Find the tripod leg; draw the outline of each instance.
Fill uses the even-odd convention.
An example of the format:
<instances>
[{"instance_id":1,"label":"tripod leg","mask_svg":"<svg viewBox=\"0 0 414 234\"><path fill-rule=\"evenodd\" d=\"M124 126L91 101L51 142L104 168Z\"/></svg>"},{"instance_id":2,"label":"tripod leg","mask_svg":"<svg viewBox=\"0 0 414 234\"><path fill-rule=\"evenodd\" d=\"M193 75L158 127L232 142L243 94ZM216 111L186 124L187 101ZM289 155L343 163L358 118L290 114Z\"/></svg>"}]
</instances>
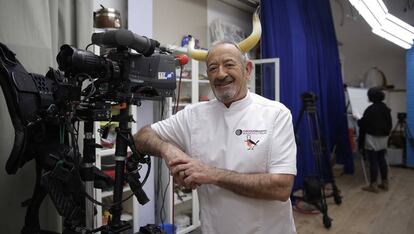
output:
<instances>
[{"instance_id":1,"label":"tripod leg","mask_svg":"<svg viewBox=\"0 0 414 234\"><path fill-rule=\"evenodd\" d=\"M342 202L342 198L339 193L339 191L336 185L335 180L333 180L332 183L333 194L335 203L338 205L340 205Z\"/></svg>"},{"instance_id":2,"label":"tripod leg","mask_svg":"<svg viewBox=\"0 0 414 234\"><path fill-rule=\"evenodd\" d=\"M119 119L119 128L117 132L116 142L115 157L115 180L113 198L113 202L115 205L111 207L112 215L113 213L112 219L110 222L110 227L111 233L119 233L124 230L132 228L126 221L121 221L121 216L123 208L121 203L123 194L123 188L125 180L125 164L127 156L127 148L128 146L126 142L122 137L128 138L130 131L128 126L129 114L129 107L120 110Z\"/></svg>"},{"instance_id":3,"label":"tripod leg","mask_svg":"<svg viewBox=\"0 0 414 234\"><path fill-rule=\"evenodd\" d=\"M392 179L391 168L389 163L387 159L389 156L388 157L388 152L386 149L385 154L385 160L388 171L388 178L389 180Z\"/></svg>"},{"instance_id":4,"label":"tripod leg","mask_svg":"<svg viewBox=\"0 0 414 234\"><path fill-rule=\"evenodd\" d=\"M315 106L310 106L307 110L308 117L307 119L309 131L311 135L312 139L312 150L315 157L317 171L320 183L320 187L322 195L320 199L320 209L323 215L323 223L326 229L331 227L331 219L328 215L328 209L326 200L325 187L325 183L323 178L322 161L321 161L323 154L322 148L320 131L317 114ZM328 172L332 173L332 169Z\"/></svg>"},{"instance_id":5,"label":"tripod leg","mask_svg":"<svg viewBox=\"0 0 414 234\"><path fill-rule=\"evenodd\" d=\"M337 189L335 178L333 174L332 167L330 164L329 162L327 171L328 175L331 179L331 183L332 187L334 200L337 205L338 203L338 205L342 203L342 197L340 196L338 188ZM323 153L322 149L320 132L319 128L318 119L316 111L315 110L314 116L316 127L317 136L319 145L318 146L320 150L319 149L320 159L323 155ZM322 168L320 168L321 172L320 174L322 174ZM329 161L331 160L328 157Z\"/></svg>"},{"instance_id":6,"label":"tripod leg","mask_svg":"<svg viewBox=\"0 0 414 234\"><path fill-rule=\"evenodd\" d=\"M323 223L326 229L327 228L329 229L331 227L332 221L331 223L332 219L326 214L324 214L323 217Z\"/></svg>"},{"instance_id":7,"label":"tripod leg","mask_svg":"<svg viewBox=\"0 0 414 234\"><path fill-rule=\"evenodd\" d=\"M366 167L364 159L364 158L361 154L361 163L364 176L365 181L367 186L370 184L368 179L366 171Z\"/></svg>"},{"instance_id":8,"label":"tripod leg","mask_svg":"<svg viewBox=\"0 0 414 234\"><path fill-rule=\"evenodd\" d=\"M84 154L83 162L82 167L83 165L84 176L83 180L85 181L85 192L91 196L93 196L94 188L94 167L96 150L95 145L95 139L93 136L94 126L94 122L90 121L84 121L84 135L85 133L84 143L83 156ZM93 203L89 199L85 198L85 226L87 230L91 230L95 227L94 220L94 211L95 207Z\"/></svg>"}]
</instances>

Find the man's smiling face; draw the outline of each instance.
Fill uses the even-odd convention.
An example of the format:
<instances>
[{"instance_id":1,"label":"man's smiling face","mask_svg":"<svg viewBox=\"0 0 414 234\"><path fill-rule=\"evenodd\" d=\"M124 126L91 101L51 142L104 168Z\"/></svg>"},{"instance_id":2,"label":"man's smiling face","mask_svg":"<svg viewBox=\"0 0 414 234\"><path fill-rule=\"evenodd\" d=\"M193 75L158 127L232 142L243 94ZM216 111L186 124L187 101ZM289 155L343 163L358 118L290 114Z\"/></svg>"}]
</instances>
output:
<instances>
[{"instance_id":1,"label":"man's smiling face","mask_svg":"<svg viewBox=\"0 0 414 234\"><path fill-rule=\"evenodd\" d=\"M214 47L209 51L206 63L207 65L207 72L212 90L217 99L223 103L228 107L230 106L232 102L239 100L245 97L247 90L247 84L252 66L250 60L244 63L242 60L242 55L239 49L233 44L226 43L224 44L220 44Z\"/></svg>"}]
</instances>

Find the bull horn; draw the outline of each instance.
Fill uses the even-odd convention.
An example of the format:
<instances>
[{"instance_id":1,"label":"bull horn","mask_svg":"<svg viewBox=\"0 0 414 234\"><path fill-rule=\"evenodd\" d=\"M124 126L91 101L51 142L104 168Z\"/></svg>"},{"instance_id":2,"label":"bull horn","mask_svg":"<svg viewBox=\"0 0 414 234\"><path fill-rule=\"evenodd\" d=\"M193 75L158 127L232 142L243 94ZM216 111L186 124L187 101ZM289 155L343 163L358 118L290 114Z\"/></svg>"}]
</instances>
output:
<instances>
[{"instance_id":1,"label":"bull horn","mask_svg":"<svg viewBox=\"0 0 414 234\"><path fill-rule=\"evenodd\" d=\"M205 61L207 57L207 51L205 50L198 49L194 49L195 43L195 41L193 37L192 36L188 44L187 51L188 55L192 58L199 61Z\"/></svg>"},{"instance_id":2,"label":"bull horn","mask_svg":"<svg viewBox=\"0 0 414 234\"><path fill-rule=\"evenodd\" d=\"M258 14L258 12L259 8L257 8L254 13L253 16L253 27L252 32L247 38L242 41L238 43L238 45L241 51L245 53L249 51L257 44L260 39L262 30L260 20Z\"/></svg>"}]
</instances>

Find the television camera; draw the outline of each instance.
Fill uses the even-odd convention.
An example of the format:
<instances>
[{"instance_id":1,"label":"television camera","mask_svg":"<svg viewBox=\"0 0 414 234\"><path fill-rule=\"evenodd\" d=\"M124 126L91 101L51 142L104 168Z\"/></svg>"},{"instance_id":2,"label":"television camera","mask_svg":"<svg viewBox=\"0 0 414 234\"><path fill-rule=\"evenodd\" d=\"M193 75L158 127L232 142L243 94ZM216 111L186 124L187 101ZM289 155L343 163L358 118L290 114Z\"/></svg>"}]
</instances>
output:
<instances>
[{"instance_id":1,"label":"television camera","mask_svg":"<svg viewBox=\"0 0 414 234\"><path fill-rule=\"evenodd\" d=\"M4 44L0 43L0 82L15 131L14 145L6 164L7 174L14 174L30 160L35 159L36 165L36 183L32 197L23 203L27 208L24 226L21 233L42 233L39 221L39 208L45 196L49 195L60 215L64 217L64 233L119 233L130 228L129 223L121 220L123 186L126 181L141 205L149 201L142 187L149 174L149 166L145 177L140 181L139 169L145 164L150 164L149 156L140 155L133 143L131 131L128 125L133 120L130 114L129 105L140 105L140 100L161 100L166 97L173 96L176 85L175 68L186 62L174 57L155 40L140 36L124 29L92 34L92 45L96 45L108 51L99 56L87 50L82 50L66 44L61 46L57 59L59 70L50 69L45 76L28 72L16 58L14 53ZM100 146L96 143L93 135L94 121L107 121L118 122L115 155L115 181L94 166L96 149ZM105 205L94 200L91 195L94 188L109 188L113 186L113 203L109 205L112 216L107 225L95 229L91 218L95 212L94 204ZM79 124L82 120L84 125L83 155L80 152L78 142ZM111 110L114 105L120 109L119 115L111 115ZM132 151L132 155L127 154L128 145Z\"/></svg>"}]
</instances>

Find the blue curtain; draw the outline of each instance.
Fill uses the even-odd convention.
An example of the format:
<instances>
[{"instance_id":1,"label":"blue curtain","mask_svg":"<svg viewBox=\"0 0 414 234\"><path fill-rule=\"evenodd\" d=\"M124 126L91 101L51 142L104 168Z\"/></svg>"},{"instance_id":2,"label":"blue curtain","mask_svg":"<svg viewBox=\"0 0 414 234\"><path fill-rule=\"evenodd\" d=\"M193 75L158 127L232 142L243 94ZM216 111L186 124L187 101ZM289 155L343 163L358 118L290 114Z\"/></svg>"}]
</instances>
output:
<instances>
[{"instance_id":1,"label":"blue curtain","mask_svg":"<svg viewBox=\"0 0 414 234\"><path fill-rule=\"evenodd\" d=\"M407 104L407 131L406 144L406 163L408 167L414 168L414 146L413 142L414 142L413 136L414 132L414 46L409 50L407 50L406 55L406 86L407 92L406 96Z\"/></svg>"},{"instance_id":2,"label":"blue curtain","mask_svg":"<svg viewBox=\"0 0 414 234\"><path fill-rule=\"evenodd\" d=\"M344 91L337 44L329 0L261 0L261 19L263 30L261 45L263 58L280 58L280 100L291 110L295 126L299 124L297 135L298 152L297 159L298 174L295 181L294 189L302 188L303 176L315 175L315 157L311 145L311 132L306 123L306 114L297 124L302 107L301 93L306 92L313 92L317 97L316 105L320 131L324 148L324 154L322 160L325 178L331 179L327 169L331 153L336 146L337 163L343 164L345 173L354 173L353 158L348 136L348 129L346 116ZM263 96L270 98L275 97L271 89L265 87L272 87L271 76L264 76L263 85Z\"/></svg>"}]
</instances>

